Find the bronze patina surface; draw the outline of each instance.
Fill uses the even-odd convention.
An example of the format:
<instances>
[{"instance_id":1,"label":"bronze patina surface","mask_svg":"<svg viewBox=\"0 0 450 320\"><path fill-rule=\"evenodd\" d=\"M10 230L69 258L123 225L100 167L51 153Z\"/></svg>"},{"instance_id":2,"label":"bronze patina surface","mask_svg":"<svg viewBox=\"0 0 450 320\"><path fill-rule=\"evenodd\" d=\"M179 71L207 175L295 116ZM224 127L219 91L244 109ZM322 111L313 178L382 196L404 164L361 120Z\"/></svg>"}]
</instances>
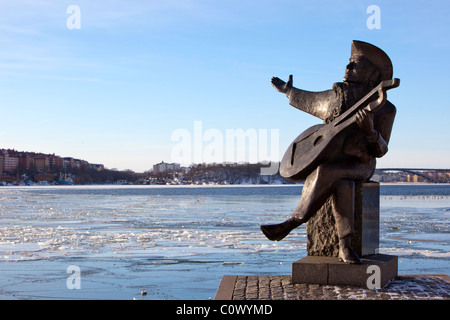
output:
<instances>
[{"instance_id":1,"label":"bronze patina surface","mask_svg":"<svg viewBox=\"0 0 450 320\"><path fill-rule=\"evenodd\" d=\"M391 61L385 52L373 45L362 41L353 41L351 47L351 56L342 82L334 83L332 89L320 92L313 92L295 88L293 84L293 78L291 74L287 82L275 77L270 81L276 90L286 95L291 106L322 119L323 123L307 129L295 139L286 152L282 160L280 170L281 175L287 179L295 181L304 181L301 200L289 219L279 224L260 226L263 233L271 240L278 241L283 239L295 228L306 222L317 213L331 195L333 198L332 209L339 241L338 258L345 263L360 264L361 259L351 246L351 239L354 232L354 213L355 183L368 182L373 174L376 164L376 159L386 155L396 112L394 105L387 100L386 91L399 86L400 79L392 79L393 69Z\"/></svg>"}]
</instances>

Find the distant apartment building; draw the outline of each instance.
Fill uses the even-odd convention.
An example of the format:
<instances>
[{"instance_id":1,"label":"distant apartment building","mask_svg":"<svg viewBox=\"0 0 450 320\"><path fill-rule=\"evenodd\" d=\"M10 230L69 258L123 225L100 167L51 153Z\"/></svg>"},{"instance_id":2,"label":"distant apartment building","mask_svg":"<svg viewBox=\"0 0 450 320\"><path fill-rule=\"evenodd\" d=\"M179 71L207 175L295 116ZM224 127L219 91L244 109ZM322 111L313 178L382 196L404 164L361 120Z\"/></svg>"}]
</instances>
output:
<instances>
[{"instance_id":1,"label":"distant apartment building","mask_svg":"<svg viewBox=\"0 0 450 320\"><path fill-rule=\"evenodd\" d=\"M97 171L101 171L104 170L104 165L102 164L91 164L91 167Z\"/></svg>"},{"instance_id":2,"label":"distant apartment building","mask_svg":"<svg viewBox=\"0 0 450 320\"><path fill-rule=\"evenodd\" d=\"M0 175L4 174L12 174L29 170L38 170L44 172L57 172L71 170L77 168L86 168L93 169L100 171L104 169L103 164L91 164L87 161L68 157L62 158L54 154L46 154L30 152L19 152L15 150L7 149L0 149Z\"/></svg>"},{"instance_id":3,"label":"distant apartment building","mask_svg":"<svg viewBox=\"0 0 450 320\"><path fill-rule=\"evenodd\" d=\"M165 163L163 160L162 162L157 164L153 165L153 174L163 173L165 172L172 171L176 171L180 170L180 164L178 163Z\"/></svg>"},{"instance_id":4,"label":"distant apartment building","mask_svg":"<svg viewBox=\"0 0 450 320\"><path fill-rule=\"evenodd\" d=\"M75 164L75 160L74 159L69 157L66 157L62 159L62 169L66 171L66 170L70 170L70 169L74 168Z\"/></svg>"},{"instance_id":5,"label":"distant apartment building","mask_svg":"<svg viewBox=\"0 0 450 320\"><path fill-rule=\"evenodd\" d=\"M63 162L62 158L53 154L48 156L49 164L48 162L49 167L49 171L55 172L60 170L62 167Z\"/></svg>"},{"instance_id":6,"label":"distant apartment building","mask_svg":"<svg viewBox=\"0 0 450 320\"><path fill-rule=\"evenodd\" d=\"M23 152L25 153L21 153L21 159L20 157L21 166L22 170L29 170L33 168L34 168L34 159L35 153L27 152Z\"/></svg>"},{"instance_id":7,"label":"distant apartment building","mask_svg":"<svg viewBox=\"0 0 450 320\"><path fill-rule=\"evenodd\" d=\"M49 171L49 160L47 156L43 154L36 154L34 158L34 165L36 170L39 170L45 172Z\"/></svg>"},{"instance_id":8,"label":"distant apartment building","mask_svg":"<svg viewBox=\"0 0 450 320\"><path fill-rule=\"evenodd\" d=\"M17 157L17 153L13 150L8 150L2 149L0 155L1 160L2 164L2 171L10 173L15 171L18 169L19 163L19 158Z\"/></svg>"}]
</instances>

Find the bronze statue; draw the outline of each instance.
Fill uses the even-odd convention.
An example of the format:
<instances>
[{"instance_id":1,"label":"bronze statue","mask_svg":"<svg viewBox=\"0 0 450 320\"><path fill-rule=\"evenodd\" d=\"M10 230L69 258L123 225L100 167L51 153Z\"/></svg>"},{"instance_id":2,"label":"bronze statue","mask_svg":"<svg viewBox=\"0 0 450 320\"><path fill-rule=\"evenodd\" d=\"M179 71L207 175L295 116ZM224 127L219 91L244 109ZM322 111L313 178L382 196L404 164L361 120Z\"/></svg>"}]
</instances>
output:
<instances>
[{"instance_id":1,"label":"bronze statue","mask_svg":"<svg viewBox=\"0 0 450 320\"><path fill-rule=\"evenodd\" d=\"M270 81L276 90L287 95L291 105L323 120L324 124L311 127L297 137L287 150L281 162L280 172L283 177L295 181L305 181L300 202L288 220L279 224L261 226L261 230L270 240L279 241L288 235L291 231L307 221L319 210L330 195L334 194L333 212L339 239L339 260L349 263L361 263L361 260L351 247L351 236L353 232L353 210L355 187L355 181L368 181L373 174L376 164L376 159L386 154L396 111L395 107L386 98L386 90L399 86L399 79L392 79L393 69L389 57L380 49L368 43L357 41L352 41L350 61L346 68L343 82L334 83L333 89L320 92L310 92L293 87L293 78L291 74L287 83L276 77Z\"/></svg>"}]
</instances>

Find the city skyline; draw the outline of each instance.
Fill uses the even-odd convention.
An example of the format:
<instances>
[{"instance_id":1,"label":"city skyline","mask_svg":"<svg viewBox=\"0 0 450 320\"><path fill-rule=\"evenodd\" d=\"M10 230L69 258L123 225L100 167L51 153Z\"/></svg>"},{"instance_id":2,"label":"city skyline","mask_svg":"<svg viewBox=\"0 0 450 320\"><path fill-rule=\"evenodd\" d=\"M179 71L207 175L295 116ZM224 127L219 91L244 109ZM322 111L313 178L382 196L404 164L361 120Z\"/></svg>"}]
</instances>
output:
<instances>
[{"instance_id":1,"label":"city skyline","mask_svg":"<svg viewBox=\"0 0 450 320\"><path fill-rule=\"evenodd\" d=\"M176 132L190 133L193 160L196 146L207 160L208 148L221 136L225 159L227 155L227 131L256 133L258 161L279 161L290 143L300 132L321 121L289 106L287 99L275 91L270 84L271 76L277 76L285 80L293 73L294 86L314 91L331 89L333 83L341 80L349 57L351 40L367 41L383 49L392 59L395 76L401 79L400 87L388 92L388 99L398 108L387 155L378 160L378 168L448 168L450 158L448 121L450 115L447 97L450 45L447 40L450 28L446 23L446 13L450 6L447 2L405 1L324 1L311 3L307 1L149 1L144 4L138 1L31 1L20 0L14 2L0 1L0 39L3 49L0 55L0 104L1 116L0 139L2 148L68 155L121 170L146 171L158 162L177 162L172 153L181 144ZM249 144L232 153L237 162L249 162ZM196 137L196 125L202 123L201 135ZM374 4L380 12L369 10Z\"/></svg>"},{"instance_id":2,"label":"city skyline","mask_svg":"<svg viewBox=\"0 0 450 320\"><path fill-rule=\"evenodd\" d=\"M3 174L11 176L17 175L18 172L24 172L28 170L35 170L45 172L60 173L68 169L80 168L84 167L101 171L105 169L114 171L118 168L105 168L103 164L91 163L85 159L80 159L76 157L66 156L61 156L54 153L45 154L32 151L28 151L0 148L0 175ZM205 163L192 163L187 166L182 167L180 163L170 163L163 161L150 165L149 169L142 172L135 173L150 173L155 174L170 171L182 171L194 167L203 165L205 168L225 166L233 166L231 167L250 165L262 165L267 168L268 162L248 163L250 162L235 162ZM443 173L448 176L449 168L408 168L402 167L400 168L377 168L375 172L405 172L409 174L416 174L421 171ZM278 171L273 173L266 173L260 170L260 175L275 175L279 173ZM278 161L275 166L278 167L280 163ZM131 169L126 169L122 171L128 171Z\"/></svg>"},{"instance_id":3,"label":"city skyline","mask_svg":"<svg viewBox=\"0 0 450 320\"><path fill-rule=\"evenodd\" d=\"M84 167L100 171L104 169L103 164L97 164L91 163L84 159L56 155L55 153L47 154L30 151L21 151L13 149L8 149L0 148L0 175L15 175L20 172L35 171L61 173L69 169L79 168Z\"/></svg>"},{"instance_id":4,"label":"city skyline","mask_svg":"<svg viewBox=\"0 0 450 320\"><path fill-rule=\"evenodd\" d=\"M28 151L22 151L0 148L0 185L27 185L84 184L133 184L146 185L150 184L163 185L200 185L253 184L290 184L294 182L283 179L278 170L268 173L264 171L261 163L256 164L246 163L226 163L192 164L186 167L181 167L180 163L168 163L163 161L153 165L153 168L145 172L136 172L128 170L118 171L114 168L106 168L101 164L94 164L82 159L70 157L64 157L54 154L45 154ZM386 183L404 182L413 183L422 182L449 183L450 169L414 168L387 168L383 169L377 168L371 180ZM280 163L276 163L276 169Z\"/></svg>"}]
</instances>

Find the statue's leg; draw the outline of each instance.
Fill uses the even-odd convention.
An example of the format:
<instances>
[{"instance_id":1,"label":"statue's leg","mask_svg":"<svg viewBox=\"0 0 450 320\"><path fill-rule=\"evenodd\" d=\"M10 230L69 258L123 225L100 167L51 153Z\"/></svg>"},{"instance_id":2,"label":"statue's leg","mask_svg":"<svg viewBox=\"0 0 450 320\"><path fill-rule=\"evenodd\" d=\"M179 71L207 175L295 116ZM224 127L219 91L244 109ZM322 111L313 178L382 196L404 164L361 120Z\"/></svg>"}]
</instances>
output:
<instances>
[{"instance_id":1,"label":"statue's leg","mask_svg":"<svg viewBox=\"0 0 450 320\"><path fill-rule=\"evenodd\" d=\"M261 226L261 230L270 240L279 241L285 237L294 229L307 221L317 212L334 190L337 182L341 179L342 171L332 163L324 163L316 168L307 178L303 187L301 199L297 207L289 219L282 223L278 224Z\"/></svg>"},{"instance_id":2,"label":"statue's leg","mask_svg":"<svg viewBox=\"0 0 450 320\"><path fill-rule=\"evenodd\" d=\"M347 179L343 179L338 182L335 190L333 200L333 214L335 219L337 232L340 239L352 235L353 231L354 223L354 210L355 188L355 184L353 180Z\"/></svg>"},{"instance_id":3,"label":"statue's leg","mask_svg":"<svg viewBox=\"0 0 450 320\"><path fill-rule=\"evenodd\" d=\"M333 199L333 214L335 219L337 232L339 240L339 259L347 263L353 263L360 264L361 260L351 247L351 238L354 231L354 210L355 188L355 184L353 180L347 179L342 179L337 183Z\"/></svg>"},{"instance_id":4,"label":"statue's leg","mask_svg":"<svg viewBox=\"0 0 450 320\"><path fill-rule=\"evenodd\" d=\"M320 166L308 176L303 187L301 199L298 205L291 216L294 219L305 223L319 210L328 198L334 191L337 185L342 178L343 174L342 170L339 167L332 163L325 163Z\"/></svg>"},{"instance_id":5,"label":"statue's leg","mask_svg":"<svg viewBox=\"0 0 450 320\"><path fill-rule=\"evenodd\" d=\"M282 240L285 237L294 229L306 222L319 210L328 198L336 189L339 183L345 184L349 182L340 182L344 179L353 181L358 180L363 181L369 178L372 174L375 167L375 160L364 163L358 161L344 160L343 161L327 162L320 165L308 176L303 187L301 199L298 205L289 219L282 223L270 225L262 225L261 229L268 239L276 241ZM342 191L341 199L344 199L344 191ZM350 214L343 214L344 217L350 217ZM348 237L343 237L343 240L348 239ZM343 203L348 200L342 200ZM351 211L353 216L353 208ZM346 233L342 230L342 234Z\"/></svg>"}]
</instances>

